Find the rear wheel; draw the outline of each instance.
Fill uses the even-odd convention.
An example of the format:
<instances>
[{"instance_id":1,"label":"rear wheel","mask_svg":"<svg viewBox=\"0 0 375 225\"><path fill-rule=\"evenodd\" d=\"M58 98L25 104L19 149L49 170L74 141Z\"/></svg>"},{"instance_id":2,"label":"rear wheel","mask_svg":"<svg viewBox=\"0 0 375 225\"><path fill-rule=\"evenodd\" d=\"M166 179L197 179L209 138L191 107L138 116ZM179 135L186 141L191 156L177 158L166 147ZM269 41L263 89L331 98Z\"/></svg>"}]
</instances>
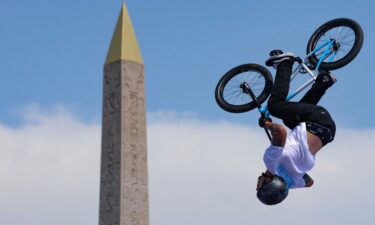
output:
<instances>
[{"instance_id":1,"label":"rear wheel","mask_svg":"<svg viewBox=\"0 0 375 225\"><path fill-rule=\"evenodd\" d=\"M333 43L330 49L331 50L330 54L326 55L321 63L320 68L326 70L332 70L340 68L348 64L357 56L360 51L362 47L364 37L363 32L359 24L353 20L345 18L340 18L329 21L321 26L314 32L309 41L307 47L307 54L312 52L321 46L330 41ZM310 63L316 66L318 63L324 52L328 48L323 47L312 55L309 58Z\"/></svg>"},{"instance_id":2,"label":"rear wheel","mask_svg":"<svg viewBox=\"0 0 375 225\"><path fill-rule=\"evenodd\" d=\"M234 113L238 113L245 112L249 111L257 107L257 105L248 92L246 88L250 88L254 94L258 103L259 104L263 103L268 97L270 95L273 84L272 76L268 69L260 65L256 64L245 64L236 67L225 73L218 83L215 92L215 96L217 103L220 107L226 111Z\"/></svg>"}]
</instances>

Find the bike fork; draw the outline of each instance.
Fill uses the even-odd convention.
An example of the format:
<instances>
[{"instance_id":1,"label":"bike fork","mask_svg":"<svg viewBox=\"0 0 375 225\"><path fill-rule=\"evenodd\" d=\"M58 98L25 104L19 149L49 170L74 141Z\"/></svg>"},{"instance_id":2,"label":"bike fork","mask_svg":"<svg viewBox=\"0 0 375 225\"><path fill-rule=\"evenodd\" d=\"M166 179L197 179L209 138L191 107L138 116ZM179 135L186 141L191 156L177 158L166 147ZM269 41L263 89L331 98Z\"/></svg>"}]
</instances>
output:
<instances>
[{"instance_id":1,"label":"bike fork","mask_svg":"<svg viewBox=\"0 0 375 225\"><path fill-rule=\"evenodd\" d=\"M262 112L262 108L260 104L259 104L255 95L249 86L247 82L242 82L244 83L241 83L240 87L244 93L249 94L255 103L257 108L261 115L261 117L265 117L266 116L264 112ZM265 127L264 129L270 141L272 141L272 137L268 130Z\"/></svg>"}]
</instances>

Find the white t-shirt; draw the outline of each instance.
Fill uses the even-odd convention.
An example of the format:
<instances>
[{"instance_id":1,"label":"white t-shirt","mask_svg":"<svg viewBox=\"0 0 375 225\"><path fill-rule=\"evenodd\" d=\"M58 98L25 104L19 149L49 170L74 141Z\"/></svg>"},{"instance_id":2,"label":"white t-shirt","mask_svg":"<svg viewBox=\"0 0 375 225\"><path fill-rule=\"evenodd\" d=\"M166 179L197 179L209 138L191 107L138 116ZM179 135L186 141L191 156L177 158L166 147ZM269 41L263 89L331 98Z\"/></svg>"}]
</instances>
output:
<instances>
[{"instance_id":1,"label":"white t-shirt","mask_svg":"<svg viewBox=\"0 0 375 225\"><path fill-rule=\"evenodd\" d=\"M315 163L315 157L310 152L308 148L307 142L306 123L301 123L293 129L287 136L286 143L284 147L280 147L272 145L266 149L263 159L268 171L269 171L273 174L280 176L284 179L290 188L299 188L305 186L305 182L303 178L304 174L308 171L312 169Z\"/></svg>"}]
</instances>

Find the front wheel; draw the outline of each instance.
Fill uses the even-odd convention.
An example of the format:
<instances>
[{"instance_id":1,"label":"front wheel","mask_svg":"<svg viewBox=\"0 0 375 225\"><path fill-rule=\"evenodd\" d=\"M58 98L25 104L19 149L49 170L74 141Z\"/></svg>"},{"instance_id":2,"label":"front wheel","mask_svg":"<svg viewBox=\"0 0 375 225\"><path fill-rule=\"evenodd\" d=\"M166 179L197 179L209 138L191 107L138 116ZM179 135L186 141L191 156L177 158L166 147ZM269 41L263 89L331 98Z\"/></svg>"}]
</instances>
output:
<instances>
[{"instance_id":1,"label":"front wheel","mask_svg":"<svg viewBox=\"0 0 375 225\"><path fill-rule=\"evenodd\" d=\"M236 67L225 73L218 83L215 91L215 95L216 101L219 106L226 111L233 113L240 113L249 111L257 107L257 105L248 92L244 87L244 83L246 87L251 89L255 96L258 104L263 103L268 97L270 95L273 84L272 76L268 69L260 65L256 64L245 64Z\"/></svg>"},{"instance_id":2,"label":"front wheel","mask_svg":"<svg viewBox=\"0 0 375 225\"><path fill-rule=\"evenodd\" d=\"M321 26L314 32L309 41L307 47L307 54L309 54L315 50L322 46L328 42L332 43L330 47L329 52L324 58L320 66L321 69L328 70L332 70L340 68L348 64L357 56L360 51L362 47L364 37L362 29L358 23L353 20L346 18L339 18L327 22ZM327 47L323 47L309 57L309 61L315 66L318 64L319 60L323 55Z\"/></svg>"}]
</instances>

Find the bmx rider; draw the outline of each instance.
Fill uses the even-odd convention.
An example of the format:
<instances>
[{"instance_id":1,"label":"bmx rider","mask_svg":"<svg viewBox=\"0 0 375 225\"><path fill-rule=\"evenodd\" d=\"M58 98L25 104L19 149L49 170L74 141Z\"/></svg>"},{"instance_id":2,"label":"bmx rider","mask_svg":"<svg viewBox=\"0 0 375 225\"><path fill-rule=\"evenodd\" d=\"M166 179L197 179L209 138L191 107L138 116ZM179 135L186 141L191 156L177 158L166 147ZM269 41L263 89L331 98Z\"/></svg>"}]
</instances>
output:
<instances>
[{"instance_id":1,"label":"bmx rider","mask_svg":"<svg viewBox=\"0 0 375 225\"><path fill-rule=\"evenodd\" d=\"M286 100L288 94L293 65L296 59L292 53L284 53L279 50L274 50L270 52L270 57L266 62L266 66L272 66L277 69L274 85L268 103L268 110L272 116L282 119L285 125L292 130L288 133L283 125L273 123L271 119L262 117L258 120L260 126L270 130L272 137L271 145L266 150L263 159L267 169L258 179L257 188L257 196L259 200L265 204L270 205L278 204L287 197L289 189L307 187L311 187L315 181L306 173L312 169L315 163L315 157L321 148L333 141L336 130L335 124L328 111L317 104L327 90L336 82L336 78L328 72L324 71L320 72L311 88L299 102L291 102Z\"/></svg>"}]
</instances>

